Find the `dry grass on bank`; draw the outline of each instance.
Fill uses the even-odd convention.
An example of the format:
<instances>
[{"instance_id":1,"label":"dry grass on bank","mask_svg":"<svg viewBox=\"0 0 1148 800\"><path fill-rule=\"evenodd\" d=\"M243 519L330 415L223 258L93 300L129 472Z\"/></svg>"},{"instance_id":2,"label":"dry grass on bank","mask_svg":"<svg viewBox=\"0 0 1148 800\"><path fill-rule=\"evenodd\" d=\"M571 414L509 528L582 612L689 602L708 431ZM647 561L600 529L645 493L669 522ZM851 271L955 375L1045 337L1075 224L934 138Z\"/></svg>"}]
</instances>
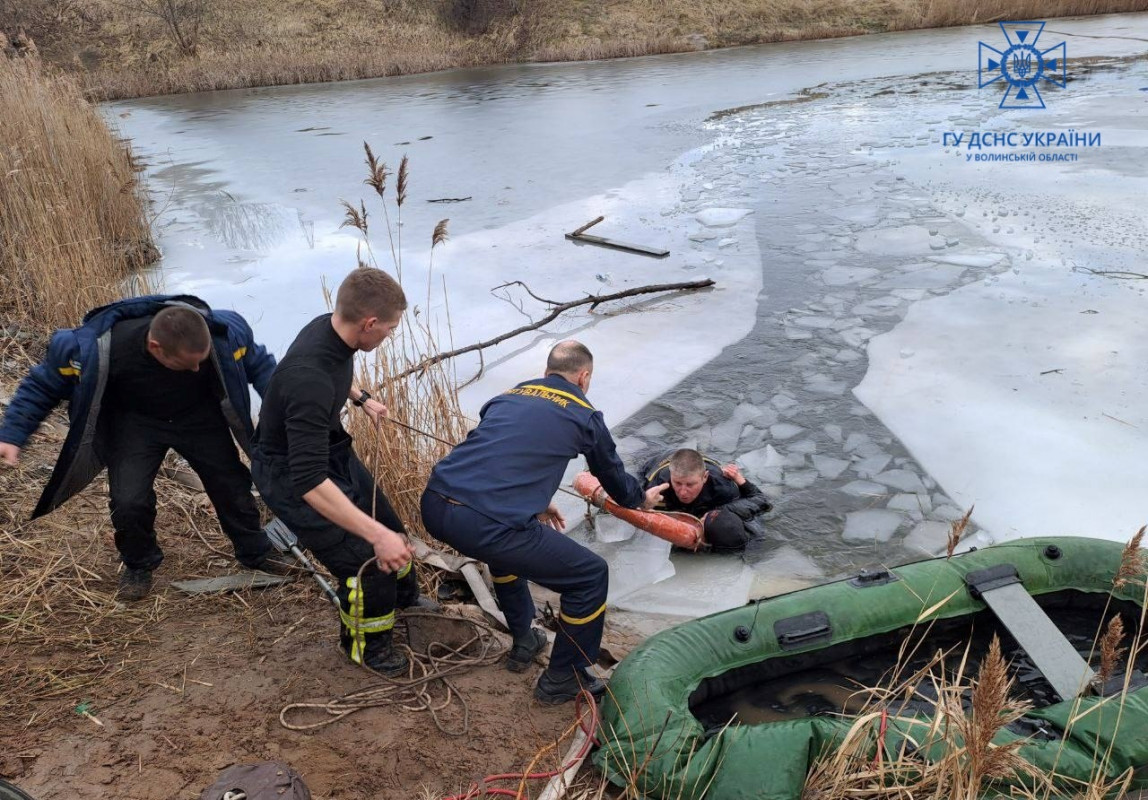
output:
<instances>
[{"instance_id":1,"label":"dry grass on bank","mask_svg":"<svg viewBox=\"0 0 1148 800\"><path fill-rule=\"evenodd\" d=\"M118 564L106 502L106 482L101 479L59 511L31 523L28 519L57 455L66 431L61 414L31 440L16 468L0 467L0 668L4 675L4 691L0 692L0 727L6 736L45 730L84 699L105 698L130 686L140 667L148 662L151 649L169 611L169 596L157 592L145 602L126 606L114 600ZM157 524L167 555L165 571L180 575L210 574L215 570L232 567L229 547L204 496L161 477L156 488L162 498ZM14 356L10 339L0 337L5 363ZM289 587L291 591L306 591L309 587L301 583ZM211 547L226 557L212 555Z\"/></svg>"},{"instance_id":2,"label":"dry grass on bank","mask_svg":"<svg viewBox=\"0 0 1148 800\"><path fill-rule=\"evenodd\" d=\"M1146 10L1146 0L998 0L976 4L947 0L233 0L204 0L194 42L176 38L161 18L147 11L159 4L153 0L10 0L0 28L25 25L47 60L79 75L93 96L106 99L203 90L365 78L507 62L566 61L622 57L765 42L835 37L877 32Z\"/></svg>"},{"instance_id":3,"label":"dry grass on bank","mask_svg":"<svg viewBox=\"0 0 1148 800\"><path fill-rule=\"evenodd\" d=\"M155 259L144 204L128 150L117 140L71 79L45 76L35 61L0 59L0 176L0 317L9 324L37 330L77 324L86 309L123 296L125 279L136 269Z\"/></svg>"}]
</instances>

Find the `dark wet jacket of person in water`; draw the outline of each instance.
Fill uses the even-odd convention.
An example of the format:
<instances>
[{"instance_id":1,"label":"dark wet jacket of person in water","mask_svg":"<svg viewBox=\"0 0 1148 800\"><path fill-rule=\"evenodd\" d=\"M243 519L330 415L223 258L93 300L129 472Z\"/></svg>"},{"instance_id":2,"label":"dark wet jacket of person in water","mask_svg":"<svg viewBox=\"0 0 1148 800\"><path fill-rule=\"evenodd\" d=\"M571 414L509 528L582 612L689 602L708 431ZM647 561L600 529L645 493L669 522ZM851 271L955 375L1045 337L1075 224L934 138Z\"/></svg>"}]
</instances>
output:
<instances>
[{"instance_id":1,"label":"dark wet jacket of person in water","mask_svg":"<svg viewBox=\"0 0 1148 800\"><path fill-rule=\"evenodd\" d=\"M713 552L740 552L751 541L764 536L764 530L754 518L771 510L772 504L759 487L747 478L741 486L723 474L721 464L707 457L704 462L708 477L697 497L687 503L681 501L672 488L669 462L675 450L670 450L646 461L641 470L645 489L664 483L671 484L663 494L663 503L657 510L688 513L704 519L706 543Z\"/></svg>"}]
</instances>

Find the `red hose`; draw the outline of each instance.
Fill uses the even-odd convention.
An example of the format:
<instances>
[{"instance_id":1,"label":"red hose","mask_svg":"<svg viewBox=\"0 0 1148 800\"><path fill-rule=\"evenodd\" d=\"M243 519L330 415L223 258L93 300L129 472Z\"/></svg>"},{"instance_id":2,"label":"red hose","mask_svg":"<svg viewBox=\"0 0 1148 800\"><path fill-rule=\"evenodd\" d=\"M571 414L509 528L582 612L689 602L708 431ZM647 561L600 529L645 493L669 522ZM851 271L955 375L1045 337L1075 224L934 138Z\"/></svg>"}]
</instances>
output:
<instances>
[{"instance_id":1,"label":"red hose","mask_svg":"<svg viewBox=\"0 0 1148 800\"><path fill-rule=\"evenodd\" d=\"M887 709L883 709L881 713L879 731L876 746L876 754L873 761L874 766L878 765L882 762L884 747L884 742L887 729L888 713Z\"/></svg>"},{"instance_id":2,"label":"red hose","mask_svg":"<svg viewBox=\"0 0 1148 800\"><path fill-rule=\"evenodd\" d=\"M466 800L485 795L520 797L518 791L499 788L485 788L486 783L508 780L534 780L549 779L561 774L584 758L596 741L595 736L598 726L598 710L592 695L583 689L575 699L575 710L579 726L588 736L579 751L571 760L557 770L545 772L529 773L505 773L486 776L480 783L473 784L466 793L443 798L443 800ZM588 705L591 710L587 716L582 713L582 709ZM587 727L586 716L590 717L590 723Z\"/></svg>"}]
</instances>

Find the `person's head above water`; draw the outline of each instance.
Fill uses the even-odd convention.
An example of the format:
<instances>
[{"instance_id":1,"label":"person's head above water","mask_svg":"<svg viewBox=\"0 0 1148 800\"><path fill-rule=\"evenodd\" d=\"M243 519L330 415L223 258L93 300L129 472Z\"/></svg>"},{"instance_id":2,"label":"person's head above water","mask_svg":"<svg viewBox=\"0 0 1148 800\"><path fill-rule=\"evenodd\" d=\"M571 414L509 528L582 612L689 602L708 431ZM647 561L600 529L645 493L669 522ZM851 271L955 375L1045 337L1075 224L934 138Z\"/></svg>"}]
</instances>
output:
<instances>
[{"instance_id":1,"label":"person's head above water","mask_svg":"<svg viewBox=\"0 0 1148 800\"><path fill-rule=\"evenodd\" d=\"M674 493L681 502L689 503L697 498L709 477L703 457L696 449L678 449L669 459L670 481Z\"/></svg>"},{"instance_id":2,"label":"person's head above water","mask_svg":"<svg viewBox=\"0 0 1148 800\"><path fill-rule=\"evenodd\" d=\"M593 371L593 356L586 346L575 340L565 340L555 345L550 352L547 360L545 376L558 375L578 386L583 393L588 392Z\"/></svg>"}]
</instances>

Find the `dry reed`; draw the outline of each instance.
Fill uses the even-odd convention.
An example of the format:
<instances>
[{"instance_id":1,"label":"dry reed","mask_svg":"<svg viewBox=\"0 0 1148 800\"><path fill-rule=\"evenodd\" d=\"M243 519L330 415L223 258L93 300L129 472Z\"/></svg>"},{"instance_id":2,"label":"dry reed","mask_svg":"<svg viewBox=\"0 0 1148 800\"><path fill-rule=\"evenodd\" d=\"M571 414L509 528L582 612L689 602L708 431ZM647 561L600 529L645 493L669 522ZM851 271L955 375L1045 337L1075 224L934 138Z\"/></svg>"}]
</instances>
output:
<instances>
[{"instance_id":1,"label":"dry reed","mask_svg":"<svg viewBox=\"0 0 1148 800\"><path fill-rule=\"evenodd\" d=\"M197 58L182 56L165 38L158 22L130 11L127 4L106 0L93 0L82 20L56 24L39 39L44 53L64 68L78 71L95 97L112 98L243 87L317 82L407 74L452 68L525 61L572 61L633 56L756 43L837 37L879 32L1144 10L1143 0L1003 0L974 5L951 0L629 0L611 3L529 0L522 13L501 18L480 33L467 33L443 13L450 0L388 0L383 6L351 0L239 0L216 4L204 24Z\"/></svg>"},{"instance_id":2,"label":"dry reed","mask_svg":"<svg viewBox=\"0 0 1148 800\"><path fill-rule=\"evenodd\" d=\"M0 175L0 372L0 395L9 395L42 346L50 328L76 325L88 308L114 300L133 290L130 279L155 254L131 157L70 79L46 76L35 61L0 61ZM112 601L109 569L99 570L113 552L106 510L91 504L91 492L71 503L68 509L31 524L26 521L58 451L65 427L61 414L29 443L17 468L0 468L0 665L5 675L5 691L0 693L0 722L20 728L61 713L77 695L130 676L139 661L132 653L149 645L152 629L161 612L160 600L122 610Z\"/></svg>"},{"instance_id":3,"label":"dry reed","mask_svg":"<svg viewBox=\"0 0 1148 800\"><path fill-rule=\"evenodd\" d=\"M1142 526L1126 545L1122 552L1121 563L1113 582L1114 589L1122 589L1130 582L1141 579L1148 571L1148 560L1141 548L1143 537L1148 526Z\"/></svg>"},{"instance_id":4,"label":"dry reed","mask_svg":"<svg viewBox=\"0 0 1148 800\"><path fill-rule=\"evenodd\" d=\"M1097 675L1097 683L1103 687L1114 674L1127 648L1120 646L1124 639L1124 627L1120 615L1113 615L1110 620L1100 641L1100 653L1101 663Z\"/></svg>"},{"instance_id":5,"label":"dry reed","mask_svg":"<svg viewBox=\"0 0 1148 800\"><path fill-rule=\"evenodd\" d=\"M0 185L0 316L18 327L42 332L49 328L76 325L87 309L123 296L127 279L140 267L154 260L156 252L151 242L145 205L128 150L118 141L70 79L46 76L34 60L0 60L0 173L4 178Z\"/></svg>"},{"instance_id":6,"label":"dry reed","mask_svg":"<svg viewBox=\"0 0 1148 800\"><path fill-rule=\"evenodd\" d=\"M802 800L829 800L843 797L868 798L898 798L931 797L952 800L977 800L991 781L1019 773L1040 779L1017 753L1021 740L1001 745L991 741L1001 729L1023 716L1030 706L1009 696L1013 684L995 636L974 680L966 677L967 648L953 671L946 667L947 654L938 652L922 669L889 689L871 689L869 700L839 744L816 759L808 776ZM931 718L901 714L902 703L910 697L928 703L934 710ZM892 736L888 741L900 740L900 746L892 752L884 751L886 728Z\"/></svg>"},{"instance_id":7,"label":"dry reed","mask_svg":"<svg viewBox=\"0 0 1148 800\"><path fill-rule=\"evenodd\" d=\"M960 519L952 521L947 535L946 558L952 557L970 521L974 508L972 506Z\"/></svg>"},{"instance_id":8,"label":"dry reed","mask_svg":"<svg viewBox=\"0 0 1148 800\"><path fill-rule=\"evenodd\" d=\"M403 379L392 378L439 350L429 322L415 304L405 312L393 338L373 353L362 357L357 367L357 383L366 388L388 408L388 420L375 423L364 413L351 413L346 425L354 438L359 455L375 476L410 533L426 538L418 505L433 465L448 453L451 447L443 442L456 443L463 439L470 425L459 407L456 376L448 366L441 363ZM402 281L401 212L409 191L410 172L406 155L401 160L390 202L394 202L394 215L388 208L387 177L392 173L364 142L367 176L364 182L374 190L383 209L391 259L397 280ZM361 199L358 206L345 202L345 225L357 229L362 235L359 265L379 269L371 242L367 208ZM431 254L447 241L447 219L437 223L431 237ZM433 261L429 266L424 308L431 308L434 284Z\"/></svg>"}]
</instances>

